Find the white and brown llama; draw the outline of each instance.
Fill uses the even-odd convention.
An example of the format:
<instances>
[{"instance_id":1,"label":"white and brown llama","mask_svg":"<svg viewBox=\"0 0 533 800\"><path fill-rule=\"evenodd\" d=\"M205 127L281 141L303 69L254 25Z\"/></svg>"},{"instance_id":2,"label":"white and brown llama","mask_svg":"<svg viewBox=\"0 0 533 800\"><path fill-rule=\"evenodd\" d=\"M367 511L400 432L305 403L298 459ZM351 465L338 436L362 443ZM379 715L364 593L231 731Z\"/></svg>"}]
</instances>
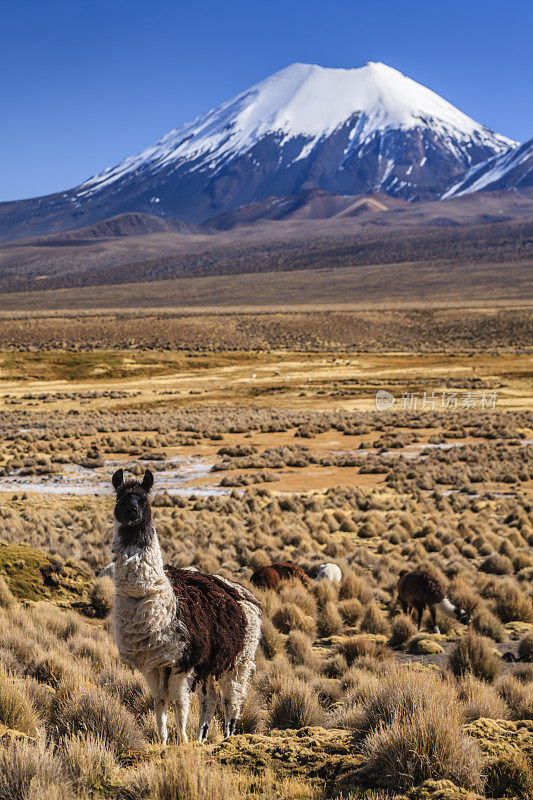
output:
<instances>
[{"instance_id":1,"label":"white and brown llama","mask_svg":"<svg viewBox=\"0 0 533 800\"><path fill-rule=\"evenodd\" d=\"M420 629L424 609L428 606L435 632L440 633L436 618L437 609L446 616L465 624L469 624L469 616L466 610L458 604L454 605L447 597L444 586L436 577L425 571L408 571L404 570L400 574L397 586L398 596L404 613L410 613L414 607L418 614L418 629Z\"/></svg>"},{"instance_id":2,"label":"white and brown llama","mask_svg":"<svg viewBox=\"0 0 533 800\"><path fill-rule=\"evenodd\" d=\"M225 736L232 735L246 694L248 681L255 667L255 656L261 632L261 607L255 596L244 587L216 575L207 575L195 570L164 565L157 535L152 519L149 495L154 479L148 469L142 481L126 481L120 468L111 480L116 492L115 531L113 542L115 587L114 632L121 659L132 668L137 668L144 674L153 698L159 736L164 746L167 740L167 708L174 702L180 739L187 742L186 727L191 691L199 689L199 720L198 741L205 741L217 703L216 680L223 700Z\"/></svg>"}]
</instances>

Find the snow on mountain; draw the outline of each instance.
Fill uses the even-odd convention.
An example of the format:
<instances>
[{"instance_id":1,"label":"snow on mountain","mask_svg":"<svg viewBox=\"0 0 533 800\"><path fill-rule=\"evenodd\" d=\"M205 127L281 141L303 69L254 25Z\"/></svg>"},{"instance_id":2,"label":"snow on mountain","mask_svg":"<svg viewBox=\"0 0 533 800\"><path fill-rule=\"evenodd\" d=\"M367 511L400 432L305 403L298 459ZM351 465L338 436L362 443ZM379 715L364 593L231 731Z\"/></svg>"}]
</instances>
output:
<instances>
[{"instance_id":1,"label":"snow on mountain","mask_svg":"<svg viewBox=\"0 0 533 800\"><path fill-rule=\"evenodd\" d=\"M442 199L480 191L507 190L533 188L533 139L521 145L514 148L502 154L492 157L468 170L465 175L445 192Z\"/></svg>"},{"instance_id":2,"label":"snow on mountain","mask_svg":"<svg viewBox=\"0 0 533 800\"><path fill-rule=\"evenodd\" d=\"M427 88L384 64L371 62L359 69L332 69L306 64L293 64L190 123L170 132L155 145L65 192L30 200L0 204L0 239L38 235L90 225L110 217L128 213L144 213L198 224L242 206L275 197L291 197L314 190L349 196L379 192L406 200L436 199L470 167L513 148L517 144L478 123Z\"/></svg>"},{"instance_id":3,"label":"snow on mountain","mask_svg":"<svg viewBox=\"0 0 533 800\"><path fill-rule=\"evenodd\" d=\"M348 151L367 142L377 133L389 129L405 130L428 127L443 139L444 144L454 155L461 156L461 149L473 141L496 152L506 150L514 143L479 124L433 92L385 64L370 62L360 69L328 69L315 65L296 63L257 84L247 91L181 128L172 131L154 146L91 178L81 185L78 196L103 188L131 173L148 166L158 170L186 160L194 160L194 170L201 170L207 163L211 169L217 170L228 161L248 151L259 141L270 134L277 134L279 147L292 140L299 140L299 152L295 153L293 161L297 161L310 154L317 143L335 132L355 116L357 121L350 131Z\"/></svg>"}]
</instances>

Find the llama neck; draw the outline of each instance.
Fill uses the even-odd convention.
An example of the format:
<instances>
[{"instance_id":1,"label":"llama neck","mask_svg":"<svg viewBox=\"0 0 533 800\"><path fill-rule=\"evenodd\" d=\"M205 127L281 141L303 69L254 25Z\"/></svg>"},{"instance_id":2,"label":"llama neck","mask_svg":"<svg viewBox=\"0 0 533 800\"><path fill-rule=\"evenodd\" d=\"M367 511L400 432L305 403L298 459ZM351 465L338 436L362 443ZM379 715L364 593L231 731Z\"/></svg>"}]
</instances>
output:
<instances>
[{"instance_id":1,"label":"llama neck","mask_svg":"<svg viewBox=\"0 0 533 800\"><path fill-rule=\"evenodd\" d=\"M149 541L147 545L124 545L119 526L115 525L115 535L112 548L114 553L116 595L113 614L113 622L116 641L121 659L131 667L143 670L170 666L178 662L183 652L184 644L179 634L182 627L178 615L178 607L176 597L164 570L162 556L157 535L153 524L149 523L151 530L143 531L150 536L140 538Z\"/></svg>"},{"instance_id":2,"label":"llama neck","mask_svg":"<svg viewBox=\"0 0 533 800\"><path fill-rule=\"evenodd\" d=\"M446 596L441 602L435 606L446 616L453 619L456 619L456 613L455 615L456 608Z\"/></svg>"},{"instance_id":3,"label":"llama neck","mask_svg":"<svg viewBox=\"0 0 533 800\"><path fill-rule=\"evenodd\" d=\"M163 594L175 608L174 592L164 571L162 554L154 525L151 521L147 529L149 544L145 546L140 546L133 544L124 547L121 540L119 523L115 522L115 534L112 547L114 553L115 573L115 585L118 594L135 598L140 598L153 594Z\"/></svg>"}]
</instances>

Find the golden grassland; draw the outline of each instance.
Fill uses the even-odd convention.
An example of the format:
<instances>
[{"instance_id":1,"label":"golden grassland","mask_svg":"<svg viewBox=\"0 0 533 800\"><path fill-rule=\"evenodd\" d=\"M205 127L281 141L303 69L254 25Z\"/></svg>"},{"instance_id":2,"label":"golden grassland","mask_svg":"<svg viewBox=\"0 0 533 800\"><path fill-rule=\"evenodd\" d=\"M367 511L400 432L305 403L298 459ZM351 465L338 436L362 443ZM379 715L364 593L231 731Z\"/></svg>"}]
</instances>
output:
<instances>
[{"instance_id":1,"label":"golden grassland","mask_svg":"<svg viewBox=\"0 0 533 800\"><path fill-rule=\"evenodd\" d=\"M520 347L458 355L448 352L365 353L345 348L336 352L236 349L230 351L116 348L24 352L18 346L0 353L0 684L0 800L136 799L269 798L448 800L530 796L533 749L533 427L530 356ZM117 462L136 475L149 466L156 474L154 516L166 560L247 581L255 568L277 560L293 560L315 576L321 563L332 560L344 571L342 584L315 583L310 591L289 581L279 592L259 591L266 619L256 670L237 737L224 741L218 716L206 746L177 746L173 719L166 753L157 744L151 703L142 677L121 666L111 633L112 583L96 575L108 563L113 499L108 479ZM441 635L433 634L425 617L421 633L396 605L395 586L400 569L429 568L472 615L470 629L441 618ZM209 473L183 480L184 494L167 494L164 479L183 461L212 465ZM94 475L94 491L70 497L59 488L72 472ZM476 395L476 408L441 409L441 392ZM401 408L401 393L436 394L436 408ZM379 388L398 398L393 410L377 412L373 401ZM480 397L497 392L495 409L481 409ZM193 709L189 731L193 735L198 712Z\"/></svg>"}]
</instances>

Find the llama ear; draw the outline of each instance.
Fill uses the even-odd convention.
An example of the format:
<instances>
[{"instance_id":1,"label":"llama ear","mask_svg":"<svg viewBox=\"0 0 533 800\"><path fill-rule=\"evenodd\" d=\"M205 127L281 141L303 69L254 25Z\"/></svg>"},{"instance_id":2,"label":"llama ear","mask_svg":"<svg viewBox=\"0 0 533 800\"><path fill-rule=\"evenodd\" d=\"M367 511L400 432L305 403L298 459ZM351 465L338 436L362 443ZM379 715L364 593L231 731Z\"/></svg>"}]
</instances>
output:
<instances>
[{"instance_id":1,"label":"llama ear","mask_svg":"<svg viewBox=\"0 0 533 800\"><path fill-rule=\"evenodd\" d=\"M153 485L154 481L154 477L151 471L147 469L144 476L141 484L143 489L148 493L151 489Z\"/></svg>"},{"instance_id":2,"label":"llama ear","mask_svg":"<svg viewBox=\"0 0 533 800\"><path fill-rule=\"evenodd\" d=\"M124 482L123 473L123 469L119 469L112 475L112 484L116 492L122 486Z\"/></svg>"}]
</instances>

